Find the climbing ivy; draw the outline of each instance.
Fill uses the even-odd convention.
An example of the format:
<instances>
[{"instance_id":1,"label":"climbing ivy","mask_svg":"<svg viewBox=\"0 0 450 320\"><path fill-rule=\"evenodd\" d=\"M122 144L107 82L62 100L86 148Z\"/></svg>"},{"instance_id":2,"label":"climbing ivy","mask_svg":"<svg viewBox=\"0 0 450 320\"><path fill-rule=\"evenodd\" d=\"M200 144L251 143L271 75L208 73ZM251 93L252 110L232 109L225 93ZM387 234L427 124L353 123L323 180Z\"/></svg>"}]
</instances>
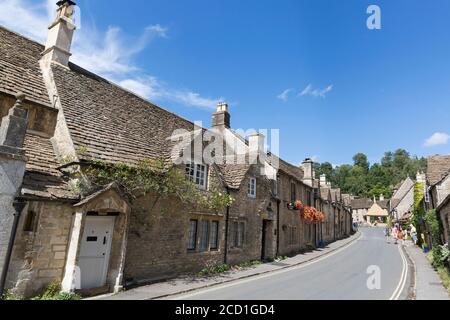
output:
<instances>
[{"instance_id":1,"label":"climbing ivy","mask_svg":"<svg viewBox=\"0 0 450 320\"><path fill-rule=\"evenodd\" d=\"M423 183L417 182L414 187L414 195L413 214L410 221L415 227L419 236L418 239L418 246L422 245L422 238L421 236L424 232L425 210L423 206L424 192L425 185Z\"/></svg>"},{"instance_id":2,"label":"climbing ivy","mask_svg":"<svg viewBox=\"0 0 450 320\"><path fill-rule=\"evenodd\" d=\"M430 234L431 234L432 246L433 266L438 267L443 266L443 261L441 260L442 252L441 241L442 227L440 219L438 218L436 210L429 210L425 216L425 220L429 228Z\"/></svg>"},{"instance_id":3,"label":"climbing ivy","mask_svg":"<svg viewBox=\"0 0 450 320\"><path fill-rule=\"evenodd\" d=\"M139 197L152 192L158 194L158 199L173 196L177 197L182 203L217 211L231 205L235 201L229 194L218 190L207 191L209 192L199 190L195 184L189 180L183 170L174 166L167 168L162 160L156 160L144 159L136 163L136 165L131 165L124 163L111 163L99 160L92 161L85 168L81 177L77 180L76 187L77 191L83 195L88 195L112 183L117 183L131 201Z\"/></svg>"}]
</instances>

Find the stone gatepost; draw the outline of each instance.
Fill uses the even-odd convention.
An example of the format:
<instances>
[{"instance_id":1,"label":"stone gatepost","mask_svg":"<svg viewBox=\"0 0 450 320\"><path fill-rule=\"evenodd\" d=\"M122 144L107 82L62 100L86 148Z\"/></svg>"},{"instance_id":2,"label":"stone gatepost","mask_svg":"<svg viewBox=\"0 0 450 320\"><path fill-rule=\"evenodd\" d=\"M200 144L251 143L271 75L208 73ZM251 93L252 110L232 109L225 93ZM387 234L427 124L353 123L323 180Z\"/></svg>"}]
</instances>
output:
<instances>
[{"instance_id":1,"label":"stone gatepost","mask_svg":"<svg viewBox=\"0 0 450 320\"><path fill-rule=\"evenodd\" d=\"M19 193L25 171L26 157L24 156L23 145L27 128L27 110L22 108L22 103L25 99L24 95L20 93L16 95L17 101L15 105L11 108L7 116L2 119L0 130L0 274L2 274L5 263L8 247L12 233L15 211L14 202Z\"/></svg>"}]
</instances>

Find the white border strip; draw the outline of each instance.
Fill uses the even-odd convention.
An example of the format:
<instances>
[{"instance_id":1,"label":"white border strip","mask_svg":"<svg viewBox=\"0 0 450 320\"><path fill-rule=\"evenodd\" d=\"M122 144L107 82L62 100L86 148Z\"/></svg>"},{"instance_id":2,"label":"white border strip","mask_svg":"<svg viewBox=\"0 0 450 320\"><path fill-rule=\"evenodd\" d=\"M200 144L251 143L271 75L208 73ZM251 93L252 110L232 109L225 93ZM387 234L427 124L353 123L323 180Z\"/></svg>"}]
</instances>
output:
<instances>
[{"instance_id":1,"label":"white border strip","mask_svg":"<svg viewBox=\"0 0 450 320\"><path fill-rule=\"evenodd\" d=\"M408 273L408 263L406 258L400 245L399 244L398 248L403 263L403 267L401 276L400 281L394 292L390 298L389 300L399 300L400 296L402 293L405 287L407 279Z\"/></svg>"}]
</instances>

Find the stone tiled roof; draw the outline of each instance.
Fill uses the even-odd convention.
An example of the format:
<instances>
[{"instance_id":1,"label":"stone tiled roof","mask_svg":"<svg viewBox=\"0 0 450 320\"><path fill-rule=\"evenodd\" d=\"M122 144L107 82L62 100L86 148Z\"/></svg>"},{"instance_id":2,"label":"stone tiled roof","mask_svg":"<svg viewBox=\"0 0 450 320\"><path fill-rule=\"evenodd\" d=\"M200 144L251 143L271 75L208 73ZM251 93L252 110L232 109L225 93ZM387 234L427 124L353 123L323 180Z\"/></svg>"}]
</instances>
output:
<instances>
[{"instance_id":1,"label":"stone tiled roof","mask_svg":"<svg viewBox=\"0 0 450 320\"><path fill-rule=\"evenodd\" d=\"M222 175L222 177L227 186L232 189L239 189L245 177L251 166L246 164L229 164L225 165L217 165Z\"/></svg>"},{"instance_id":2,"label":"stone tiled roof","mask_svg":"<svg viewBox=\"0 0 450 320\"><path fill-rule=\"evenodd\" d=\"M33 134L27 134L25 139L24 146L25 154L28 159L26 166L26 171L22 187L22 196L28 197L32 197L56 199L76 199L77 197L69 188L61 172L57 170L59 164L54 154L53 148L49 139Z\"/></svg>"},{"instance_id":3,"label":"stone tiled roof","mask_svg":"<svg viewBox=\"0 0 450 320\"><path fill-rule=\"evenodd\" d=\"M97 159L112 162L119 162L134 163L145 158L170 160L172 143L169 138L176 129L186 129L190 131L194 130L194 124L147 101L119 87L104 79L94 75L70 63L70 70L57 65L52 66L55 80L60 97L69 131L76 147L81 148L86 151L80 157L86 160Z\"/></svg>"},{"instance_id":4,"label":"stone tiled roof","mask_svg":"<svg viewBox=\"0 0 450 320\"><path fill-rule=\"evenodd\" d=\"M428 181L432 186L438 183L449 174L450 170L450 156L432 156L427 159L427 177Z\"/></svg>"},{"instance_id":5,"label":"stone tiled roof","mask_svg":"<svg viewBox=\"0 0 450 320\"><path fill-rule=\"evenodd\" d=\"M352 198L351 200L351 195L347 194L343 194L342 196L343 202L345 206L350 206L351 204Z\"/></svg>"},{"instance_id":6,"label":"stone tiled roof","mask_svg":"<svg viewBox=\"0 0 450 320\"><path fill-rule=\"evenodd\" d=\"M382 209L387 209L388 207L389 200L378 200L377 203Z\"/></svg>"},{"instance_id":7,"label":"stone tiled roof","mask_svg":"<svg viewBox=\"0 0 450 320\"><path fill-rule=\"evenodd\" d=\"M357 210L360 209L368 209L373 205L373 201L367 198L358 198L352 200L351 203L352 208Z\"/></svg>"},{"instance_id":8,"label":"stone tiled roof","mask_svg":"<svg viewBox=\"0 0 450 320\"><path fill-rule=\"evenodd\" d=\"M295 166L279 158L279 170L280 170L293 177L301 181L302 180L304 176L304 172L303 169L298 166Z\"/></svg>"},{"instance_id":9,"label":"stone tiled roof","mask_svg":"<svg viewBox=\"0 0 450 320\"><path fill-rule=\"evenodd\" d=\"M41 52L45 49L43 46L25 38L0 26L0 91L15 95L19 91L25 93L28 100L48 106L50 105L50 100L44 82L39 64L39 60L41 57Z\"/></svg>"}]
</instances>

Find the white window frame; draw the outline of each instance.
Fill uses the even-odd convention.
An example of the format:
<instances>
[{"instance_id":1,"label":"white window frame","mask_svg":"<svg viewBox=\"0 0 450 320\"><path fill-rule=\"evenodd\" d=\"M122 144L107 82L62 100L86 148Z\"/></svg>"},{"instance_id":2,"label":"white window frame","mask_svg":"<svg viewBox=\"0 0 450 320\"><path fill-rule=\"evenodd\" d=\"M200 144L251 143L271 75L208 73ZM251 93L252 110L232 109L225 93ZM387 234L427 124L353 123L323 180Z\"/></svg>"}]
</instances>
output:
<instances>
[{"instance_id":1,"label":"white window frame","mask_svg":"<svg viewBox=\"0 0 450 320\"><path fill-rule=\"evenodd\" d=\"M255 199L257 195L257 182L256 178L253 178L253 177L249 179L248 186L248 197Z\"/></svg>"},{"instance_id":2,"label":"white window frame","mask_svg":"<svg viewBox=\"0 0 450 320\"><path fill-rule=\"evenodd\" d=\"M187 163L185 167L186 171L186 175L188 176L191 181L197 185L199 189L205 190L207 189L208 173L208 167L207 165L190 162L191 163Z\"/></svg>"}]
</instances>

